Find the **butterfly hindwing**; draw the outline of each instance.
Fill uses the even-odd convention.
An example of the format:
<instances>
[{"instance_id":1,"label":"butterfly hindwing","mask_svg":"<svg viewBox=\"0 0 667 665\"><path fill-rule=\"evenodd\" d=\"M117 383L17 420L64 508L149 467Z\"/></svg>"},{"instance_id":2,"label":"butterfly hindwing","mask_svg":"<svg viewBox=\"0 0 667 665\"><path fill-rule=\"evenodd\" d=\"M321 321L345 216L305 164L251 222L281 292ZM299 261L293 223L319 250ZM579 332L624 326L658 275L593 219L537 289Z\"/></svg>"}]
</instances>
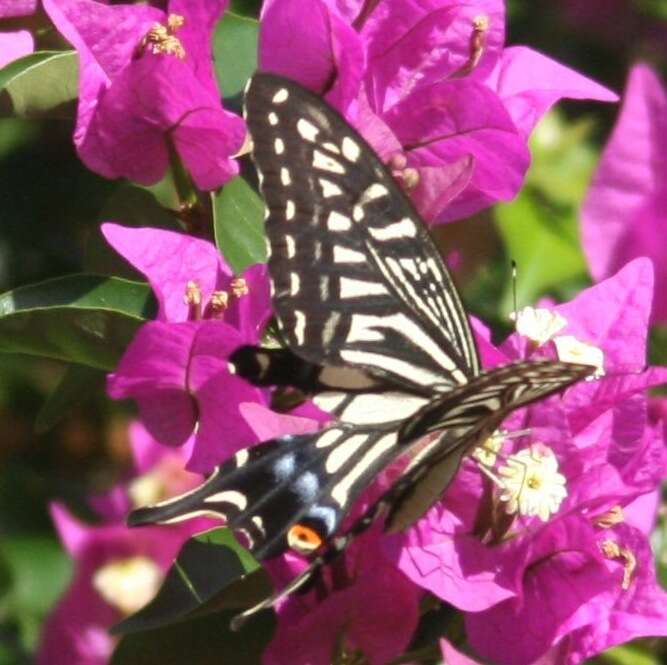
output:
<instances>
[{"instance_id":1,"label":"butterfly hindwing","mask_svg":"<svg viewBox=\"0 0 667 665\"><path fill-rule=\"evenodd\" d=\"M593 366L544 360L519 362L495 368L481 374L468 384L435 398L401 425L400 440L413 440L433 432L476 426L482 431L480 435L482 439L491 434L507 415L516 409L559 392L594 372Z\"/></svg>"},{"instance_id":2,"label":"butterfly hindwing","mask_svg":"<svg viewBox=\"0 0 667 665\"><path fill-rule=\"evenodd\" d=\"M310 567L311 574L316 567L332 560L356 536L364 531L379 515L386 514L385 529L389 532L401 531L411 525L439 500L454 477L465 455L488 438L511 412L527 404L562 391L576 382L593 374L595 368L591 366L545 361L521 362L493 369L475 378L470 384L461 387L427 405L405 420L396 440L397 455L406 451L413 457L395 483L373 504L368 507L361 517L324 549Z\"/></svg>"},{"instance_id":3,"label":"butterfly hindwing","mask_svg":"<svg viewBox=\"0 0 667 665\"><path fill-rule=\"evenodd\" d=\"M388 422L382 428L375 425L366 427L338 423L316 433L281 437L239 452L230 460L216 469L202 485L186 494L133 511L128 520L130 526L154 523L170 523L204 515L219 518L231 528L244 535L254 556L260 560L278 555L290 547L298 549L299 542L294 543L294 527L302 528L316 536L315 545L319 546L333 536L357 496L386 465L400 453L397 442L398 422Z\"/></svg>"},{"instance_id":4,"label":"butterfly hindwing","mask_svg":"<svg viewBox=\"0 0 667 665\"><path fill-rule=\"evenodd\" d=\"M417 391L445 390L463 383L478 372L479 364L468 321L453 283L420 218L389 172L354 129L316 96L287 80L267 74L254 75L246 96L246 116L253 141L253 155L261 180L261 187L268 209L266 229L271 249L269 267L274 289L273 305L291 350L313 363L360 366Z\"/></svg>"}]
</instances>

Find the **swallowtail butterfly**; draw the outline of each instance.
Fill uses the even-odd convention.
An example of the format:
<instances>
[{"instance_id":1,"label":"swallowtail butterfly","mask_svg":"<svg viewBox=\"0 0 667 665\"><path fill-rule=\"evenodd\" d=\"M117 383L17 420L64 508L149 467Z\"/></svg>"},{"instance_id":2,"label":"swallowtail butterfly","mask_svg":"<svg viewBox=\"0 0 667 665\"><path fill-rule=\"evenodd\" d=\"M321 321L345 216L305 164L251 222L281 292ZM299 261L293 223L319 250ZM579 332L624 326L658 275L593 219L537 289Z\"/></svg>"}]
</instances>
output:
<instances>
[{"instance_id":1,"label":"swallowtail butterfly","mask_svg":"<svg viewBox=\"0 0 667 665\"><path fill-rule=\"evenodd\" d=\"M521 362L482 373L468 320L453 282L414 207L374 152L349 124L315 95L289 80L263 73L252 77L246 95L246 118L253 141L253 155L267 207L266 229L270 251L269 265L275 313L288 349L241 348L232 358L238 374L257 385L293 385L313 395L315 402L338 419L317 433L280 437L240 452L217 468L200 487L185 495L131 513L130 525L181 520L203 512L214 514L245 536L256 559L275 557L289 548L311 558L311 566L285 589L246 614L266 606L305 583L311 572L342 550L350 539L384 512L386 529L398 530L417 519L445 490L465 453L491 435L511 411L559 391L594 372L593 367L557 362ZM421 441L420 448L392 488L346 533L340 533L341 522L358 496L387 465Z\"/></svg>"}]
</instances>

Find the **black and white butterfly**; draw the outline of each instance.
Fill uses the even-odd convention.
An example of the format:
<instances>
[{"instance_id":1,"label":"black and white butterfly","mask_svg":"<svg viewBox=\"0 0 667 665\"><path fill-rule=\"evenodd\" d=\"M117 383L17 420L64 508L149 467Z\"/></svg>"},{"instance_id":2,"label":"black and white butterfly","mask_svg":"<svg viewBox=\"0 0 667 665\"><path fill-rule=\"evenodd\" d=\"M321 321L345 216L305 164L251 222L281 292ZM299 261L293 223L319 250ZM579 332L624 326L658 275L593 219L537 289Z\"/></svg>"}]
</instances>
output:
<instances>
[{"instance_id":1,"label":"black and white butterfly","mask_svg":"<svg viewBox=\"0 0 667 665\"><path fill-rule=\"evenodd\" d=\"M187 494L131 513L130 525L175 521L210 512L247 537L253 556L262 560L291 549L312 558L312 566L283 592L289 592L306 581L311 571L343 549L351 537L384 512L386 528L397 531L415 520L442 495L465 453L488 438L512 410L560 391L595 371L591 366L547 361L517 363L482 373L470 326L454 284L414 207L377 155L348 123L318 97L291 81L270 74L255 74L246 92L246 118L253 141L253 155L267 207L266 230L270 250L269 267L276 318L288 347L284 349L241 348L231 359L238 374L258 385L292 385L313 396L315 402L338 419L317 433L281 437L242 451L216 469L202 486ZM344 534L340 524L361 492L398 456L418 450L392 488Z\"/></svg>"}]
</instances>

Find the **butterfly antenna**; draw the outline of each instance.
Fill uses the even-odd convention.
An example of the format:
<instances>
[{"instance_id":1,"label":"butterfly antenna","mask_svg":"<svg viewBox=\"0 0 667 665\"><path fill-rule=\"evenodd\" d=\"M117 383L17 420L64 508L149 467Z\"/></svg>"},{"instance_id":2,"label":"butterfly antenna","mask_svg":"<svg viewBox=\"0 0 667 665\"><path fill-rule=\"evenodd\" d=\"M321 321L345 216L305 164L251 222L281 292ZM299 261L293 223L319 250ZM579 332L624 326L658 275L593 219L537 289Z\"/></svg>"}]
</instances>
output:
<instances>
[{"instance_id":1,"label":"butterfly antenna","mask_svg":"<svg viewBox=\"0 0 667 665\"><path fill-rule=\"evenodd\" d=\"M512 295L513 301L513 314L512 318L516 323L518 315L517 288L517 266L516 261L512 259L511 262Z\"/></svg>"}]
</instances>

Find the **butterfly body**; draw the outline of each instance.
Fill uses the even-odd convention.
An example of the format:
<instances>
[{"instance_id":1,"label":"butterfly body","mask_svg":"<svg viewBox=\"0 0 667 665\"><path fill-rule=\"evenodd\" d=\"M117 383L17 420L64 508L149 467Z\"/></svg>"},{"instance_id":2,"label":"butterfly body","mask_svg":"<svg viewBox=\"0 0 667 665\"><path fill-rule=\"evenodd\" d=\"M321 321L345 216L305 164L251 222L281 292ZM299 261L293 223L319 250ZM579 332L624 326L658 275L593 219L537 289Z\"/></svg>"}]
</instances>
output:
<instances>
[{"instance_id":1,"label":"butterfly body","mask_svg":"<svg viewBox=\"0 0 667 665\"><path fill-rule=\"evenodd\" d=\"M266 230L270 248L269 269L276 317L288 349L240 348L230 359L238 374L256 385L292 385L307 393L338 420L316 433L280 437L243 451L217 469L199 490L134 512L130 524L172 521L207 511L244 534L256 559L271 558L289 549L312 556L315 567L345 547L349 539L384 512L388 528L398 530L413 521L441 496L465 454L488 438L512 410L558 392L595 371L590 366L553 362L523 362L482 372L473 336L456 288L425 227L406 195L362 137L321 99L292 82L266 73L253 76L246 97L246 117L253 141L253 155L267 207ZM341 537L341 524L360 494L398 457L415 453L396 483ZM286 589L286 593L301 584L307 572Z\"/></svg>"}]
</instances>

